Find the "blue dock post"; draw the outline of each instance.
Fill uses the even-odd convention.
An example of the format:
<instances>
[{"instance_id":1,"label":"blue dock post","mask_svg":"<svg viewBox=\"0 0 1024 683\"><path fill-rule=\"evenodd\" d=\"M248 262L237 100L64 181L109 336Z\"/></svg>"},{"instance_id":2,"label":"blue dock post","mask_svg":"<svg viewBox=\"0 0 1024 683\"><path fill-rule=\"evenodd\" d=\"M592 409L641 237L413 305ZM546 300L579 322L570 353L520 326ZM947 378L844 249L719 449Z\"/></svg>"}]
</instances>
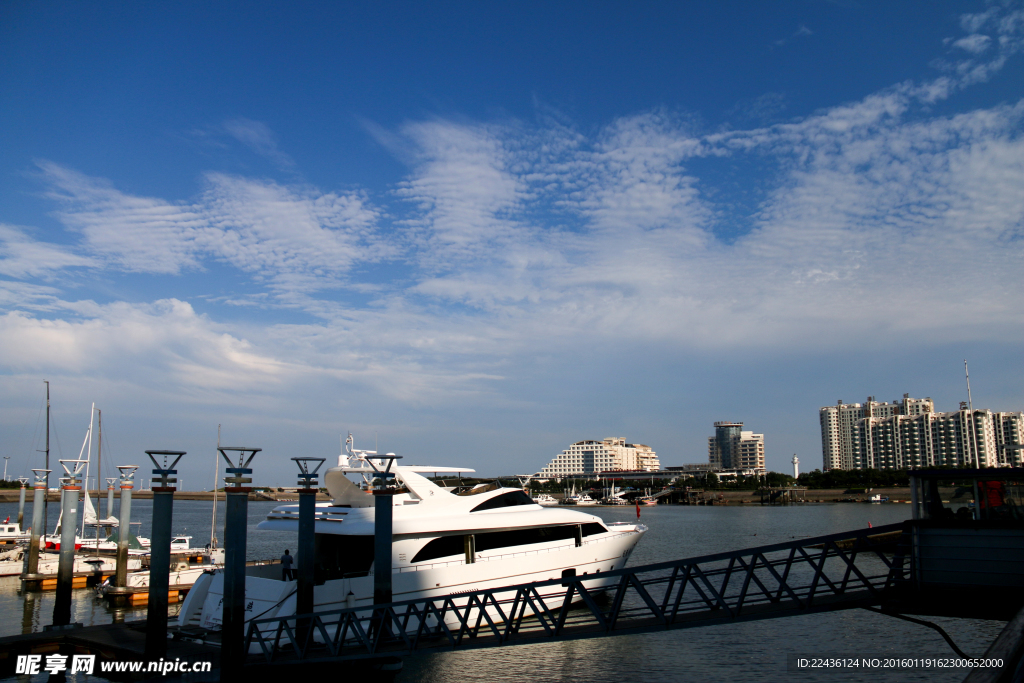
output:
<instances>
[{"instance_id":1,"label":"blue dock post","mask_svg":"<svg viewBox=\"0 0 1024 683\"><path fill-rule=\"evenodd\" d=\"M71 625L71 596L73 585L76 534L77 530L77 514L79 502L79 475L85 467L86 460L59 460L67 476L62 479L61 498L62 508L60 544L55 602L53 612L52 627L65 627Z\"/></svg>"},{"instance_id":2,"label":"blue dock post","mask_svg":"<svg viewBox=\"0 0 1024 683\"><path fill-rule=\"evenodd\" d=\"M225 482L226 505L224 583L221 640L221 681L232 680L244 662L245 580L247 514L248 495L252 488L243 485L252 483L252 478L244 476L252 473L252 469L248 467L256 453L263 449L244 447L217 447L227 463ZM238 465L233 463L227 451L238 452Z\"/></svg>"},{"instance_id":3,"label":"blue dock post","mask_svg":"<svg viewBox=\"0 0 1024 683\"><path fill-rule=\"evenodd\" d=\"M19 505L17 521L19 531L24 532L24 510L26 499L26 485L28 481L28 477L19 477L18 480L21 484L19 498Z\"/></svg>"},{"instance_id":4,"label":"blue dock post","mask_svg":"<svg viewBox=\"0 0 1024 683\"><path fill-rule=\"evenodd\" d=\"M324 462L325 458L291 458L299 467L298 481L300 501L299 512L298 563L296 574L297 582L296 615L311 614L314 610L314 596L315 574L314 568L315 546L315 503L318 486L317 472ZM308 633L308 620L303 620L297 624L299 642L304 644ZM314 463L317 463L311 472L309 467Z\"/></svg>"},{"instance_id":5,"label":"blue dock post","mask_svg":"<svg viewBox=\"0 0 1024 683\"><path fill-rule=\"evenodd\" d=\"M186 452L155 450L146 451L154 465L152 475L153 509L151 539L150 572L147 607L146 656L150 661L161 658L166 654L171 528L176 477L170 476L177 473L175 467ZM164 467L160 467L155 456L164 456ZM167 466L167 456L176 456L171 465Z\"/></svg>"},{"instance_id":6,"label":"blue dock post","mask_svg":"<svg viewBox=\"0 0 1024 683\"><path fill-rule=\"evenodd\" d=\"M28 557L25 575L26 579L25 589L38 589L39 583L37 577L41 538L43 533L45 522L44 518L45 502L47 491L46 481L50 470L42 469L33 469L35 476L33 488L33 517Z\"/></svg>"}]
</instances>

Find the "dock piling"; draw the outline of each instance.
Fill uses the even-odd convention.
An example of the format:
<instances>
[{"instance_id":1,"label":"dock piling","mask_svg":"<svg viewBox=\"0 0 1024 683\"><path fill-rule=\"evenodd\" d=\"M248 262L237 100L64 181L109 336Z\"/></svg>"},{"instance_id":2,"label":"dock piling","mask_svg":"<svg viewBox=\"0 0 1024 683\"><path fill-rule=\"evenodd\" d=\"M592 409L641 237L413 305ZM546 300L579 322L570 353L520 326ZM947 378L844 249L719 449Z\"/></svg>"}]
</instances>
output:
<instances>
[{"instance_id":1,"label":"dock piling","mask_svg":"<svg viewBox=\"0 0 1024 683\"><path fill-rule=\"evenodd\" d=\"M23 531L24 527L24 510L26 499L26 485L28 481L28 477L19 477L18 480L20 483L19 504L17 522L19 530Z\"/></svg>"},{"instance_id":2,"label":"dock piling","mask_svg":"<svg viewBox=\"0 0 1024 683\"><path fill-rule=\"evenodd\" d=\"M252 469L248 467L256 453L263 449L246 447L217 447L227 463L225 482L226 505L224 578L221 641L221 680L231 680L244 661L245 575L248 494L252 489L244 484L251 484L253 478L245 476L252 473ZM238 452L238 465L232 462L229 452Z\"/></svg>"},{"instance_id":3,"label":"dock piling","mask_svg":"<svg viewBox=\"0 0 1024 683\"><path fill-rule=\"evenodd\" d=\"M393 597L392 584L393 498L397 489L392 485L396 474L391 471L392 463L401 457L389 452L386 456L377 456L367 460L375 470L375 483L373 494L375 502L374 577L374 604L384 604L392 602ZM387 464L381 469L371 460L386 460Z\"/></svg>"},{"instance_id":4,"label":"dock piling","mask_svg":"<svg viewBox=\"0 0 1024 683\"><path fill-rule=\"evenodd\" d=\"M121 494L119 515L118 538L114 587L124 593L127 586L127 572L131 514L132 494L135 472L139 466L132 465L116 466L120 473L120 486ZM126 596L118 594L112 599L112 603L117 606L122 606Z\"/></svg>"},{"instance_id":5,"label":"dock piling","mask_svg":"<svg viewBox=\"0 0 1024 683\"><path fill-rule=\"evenodd\" d=\"M115 491L114 484L119 480L115 477L106 479L108 485L107 492L106 519L112 518L114 511L114 495Z\"/></svg>"},{"instance_id":6,"label":"dock piling","mask_svg":"<svg viewBox=\"0 0 1024 683\"><path fill-rule=\"evenodd\" d=\"M393 497L398 492L395 483L395 473L390 469L396 460L402 457L389 452L383 456L375 455L365 460L375 471L373 495L375 502L374 533L374 594L373 604L386 604L393 602L392 565L393 521ZM376 640L391 633L390 626L383 611L376 610L369 626L371 637Z\"/></svg>"},{"instance_id":7,"label":"dock piling","mask_svg":"<svg viewBox=\"0 0 1024 683\"><path fill-rule=\"evenodd\" d=\"M299 491L299 524L297 582L296 615L309 614L314 611L314 592L315 576L313 559L315 554L315 503L318 486L317 472L324 462L325 458L291 458L299 467L298 481ZM303 620L297 624L300 642L305 642L308 626L308 620ZM310 471L310 466L315 463L315 467Z\"/></svg>"},{"instance_id":8,"label":"dock piling","mask_svg":"<svg viewBox=\"0 0 1024 683\"><path fill-rule=\"evenodd\" d=\"M59 460L66 473L61 490L61 528L56 593L52 623L54 627L68 626L71 622L71 594L73 586L76 535L77 529L77 512L81 487L79 483L79 476L85 465L85 461L77 460Z\"/></svg>"},{"instance_id":9,"label":"dock piling","mask_svg":"<svg viewBox=\"0 0 1024 683\"><path fill-rule=\"evenodd\" d=\"M146 655L151 661L166 655L167 641L167 619L170 557L171 526L176 478L170 475L176 474L175 466L186 452L172 451L146 450L153 463L153 510L151 540L150 570L147 606ZM164 467L160 467L155 456L164 456ZM168 456L176 456L169 468L166 462Z\"/></svg>"},{"instance_id":10,"label":"dock piling","mask_svg":"<svg viewBox=\"0 0 1024 683\"><path fill-rule=\"evenodd\" d=\"M34 576L38 574L38 564L42 531L45 524L44 517L45 502L47 493L46 486L47 477L51 470L44 469L32 469L35 476L33 488L33 516L27 566L26 567L26 576ZM38 581L28 580L25 588L38 588Z\"/></svg>"}]
</instances>

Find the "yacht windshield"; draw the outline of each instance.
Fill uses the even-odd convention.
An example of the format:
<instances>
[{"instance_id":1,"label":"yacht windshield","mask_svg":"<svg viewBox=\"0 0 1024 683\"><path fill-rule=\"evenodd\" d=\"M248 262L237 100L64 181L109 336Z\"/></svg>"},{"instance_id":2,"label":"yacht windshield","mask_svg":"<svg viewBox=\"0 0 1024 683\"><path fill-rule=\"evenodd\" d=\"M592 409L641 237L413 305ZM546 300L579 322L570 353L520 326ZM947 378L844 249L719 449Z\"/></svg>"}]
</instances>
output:
<instances>
[{"instance_id":1,"label":"yacht windshield","mask_svg":"<svg viewBox=\"0 0 1024 683\"><path fill-rule=\"evenodd\" d=\"M534 505L533 500L523 491L517 490L496 496L478 505L470 511L474 512L515 506L524 505Z\"/></svg>"}]
</instances>

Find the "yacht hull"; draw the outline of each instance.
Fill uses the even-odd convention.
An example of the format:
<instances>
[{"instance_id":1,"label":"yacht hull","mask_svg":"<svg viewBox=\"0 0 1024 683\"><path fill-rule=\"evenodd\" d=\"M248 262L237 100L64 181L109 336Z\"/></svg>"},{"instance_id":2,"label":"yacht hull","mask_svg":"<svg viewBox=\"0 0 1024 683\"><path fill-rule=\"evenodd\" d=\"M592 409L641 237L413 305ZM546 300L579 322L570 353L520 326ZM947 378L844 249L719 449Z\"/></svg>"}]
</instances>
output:
<instances>
[{"instance_id":1,"label":"yacht hull","mask_svg":"<svg viewBox=\"0 0 1024 683\"><path fill-rule=\"evenodd\" d=\"M598 590L617 584L617 577L603 578L602 574L623 567L636 544L646 531L645 527L631 525L632 531L611 531L602 538L588 539L580 546L558 546L479 556L476 562L467 565L464 561L439 562L424 566L396 566L393 575L393 601L453 597L456 605L462 606L458 595L522 584L559 579L565 570L574 570L577 577L586 577L584 584L588 590ZM247 568L246 593L246 620L295 615L295 581L279 581L280 565ZM179 618L179 625L195 625L212 630L220 629L223 592L223 574L214 572L202 575L183 603ZM373 579L370 575L329 581L314 588L315 611L321 612L372 605ZM558 607L563 599L565 588L551 585L544 596L549 608ZM494 597L506 610L515 596L515 591L498 592ZM488 616L495 621L502 621L502 614L493 606L487 608ZM445 619L449 627L458 626L458 617L451 615ZM260 651L258 645L253 645L252 652ZM269 629L265 636L272 638L273 634ZM525 616L533 615L528 607Z\"/></svg>"}]
</instances>

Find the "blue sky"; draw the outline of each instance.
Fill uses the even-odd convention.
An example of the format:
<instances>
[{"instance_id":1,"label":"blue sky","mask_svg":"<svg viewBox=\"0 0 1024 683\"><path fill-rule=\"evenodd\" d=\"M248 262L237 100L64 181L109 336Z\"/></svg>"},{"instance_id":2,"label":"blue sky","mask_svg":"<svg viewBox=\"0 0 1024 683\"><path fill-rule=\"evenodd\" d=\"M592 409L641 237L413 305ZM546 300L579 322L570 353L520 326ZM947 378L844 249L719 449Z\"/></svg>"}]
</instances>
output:
<instances>
[{"instance_id":1,"label":"blue sky","mask_svg":"<svg viewBox=\"0 0 1024 683\"><path fill-rule=\"evenodd\" d=\"M181 468L186 483L209 480L218 423L226 441L263 447L257 482L287 483L293 456L335 456L341 432L420 462L473 467L487 474L536 471L571 441L615 435L654 446L666 465L703 461L713 420L739 420L766 436L769 468L784 471L795 452L806 469L821 466L817 407L835 402L928 395L945 411L966 398L961 360L970 359L975 406L1021 411L1022 235L1024 216L1024 7L1010 2L801 2L772 3L346 3L6 4L0 14L0 444L17 474L35 464L42 379L50 380L63 455L76 454L92 400L102 409L110 459L139 461L144 449L187 449Z\"/></svg>"}]
</instances>

